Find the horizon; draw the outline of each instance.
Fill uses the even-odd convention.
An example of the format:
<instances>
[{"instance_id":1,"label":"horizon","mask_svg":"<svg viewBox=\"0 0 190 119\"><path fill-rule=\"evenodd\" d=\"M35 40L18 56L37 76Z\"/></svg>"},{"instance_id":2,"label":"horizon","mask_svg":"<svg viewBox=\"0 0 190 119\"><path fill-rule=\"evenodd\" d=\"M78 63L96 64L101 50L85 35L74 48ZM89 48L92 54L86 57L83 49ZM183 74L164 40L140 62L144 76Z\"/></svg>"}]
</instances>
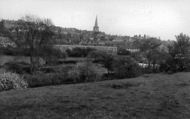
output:
<instances>
[{"instance_id":1,"label":"horizon","mask_svg":"<svg viewBox=\"0 0 190 119\"><path fill-rule=\"evenodd\" d=\"M118 0L120 1L112 0L51 0L0 0L0 18L5 19L16 20L22 17L22 16L30 14L38 16L42 18L50 18L56 26L60 26L66 28L75 28L81 30L88 30L92 31L95 21L96 15L98 18L98 24L101 32L105 32L106 34L127 36L142 35L144 34L155 37L159 37L163 40L175 40L175 35L182 33L189 35L190 27L190 17L189 13L190 9L188 5L190 1L186 0L158 0L160 1L152 0Z\"/></svg>"}]
</instances>

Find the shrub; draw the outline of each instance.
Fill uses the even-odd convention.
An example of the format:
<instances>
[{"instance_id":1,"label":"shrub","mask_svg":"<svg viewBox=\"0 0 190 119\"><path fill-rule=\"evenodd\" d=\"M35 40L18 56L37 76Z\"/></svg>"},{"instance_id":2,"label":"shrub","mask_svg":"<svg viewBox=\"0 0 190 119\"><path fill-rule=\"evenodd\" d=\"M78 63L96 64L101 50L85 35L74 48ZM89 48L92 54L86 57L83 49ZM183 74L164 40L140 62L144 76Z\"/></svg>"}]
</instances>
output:
<instances>
[{"instance_id":1,"label":"shrub","mask_svg":"<svg viewBox=\"0 0 190 119\"><path fill-rule=\"evenodd\" d=\"M88 62L82 62L84 63L79 63L73 67L74 66L59 67L55 68L51 67L42 69L40 70L42 71L32 75L28 74L25 74L24 77L26 80L30 88L31 87L36 87L52 85L69 84L74 83L89 82L101 80L102 76L102 72L98 70L101 68L92 63ZM47 73L48 71L50 73ZM46 73L44 73L45 71Z\"/></svg>"},{"instance_id":2,"label":"shrub","mask_svg":"<svg viewBox=\"0 0 190 119\"><path fill-rule=\"evenodd\" d=\"M68 77L76 83L81 82L89 82L101 80L103 74L99 71L99 68L101 68L92 63L88 61L85 62L81 63L80 63L76 65L73 69L68 72Z\"/></svg>"},{"instance_id":3,"label":"shrub","mask_svg":"<svg viewBox=\"0 0 190 119\"><path fill-rule=\"evenodd\" d=\"M3 66L7 71L19 73L19 74L30 73L31 71L30 72L30 68L29 64L22 62L10 62L3 65Z\"/></svg>"},{"instance_id":4,"label":"shrub","mask_svg":"<svg viewBox=\"0 0 190 119\"><path fill-rule=\"evenodd\" d=\"M103 51L94 51L90 52L88 56L89 58L93 58L95 60L93 61L101 64L106 68L107 68L109 74L113 69L112 64L113 64L114 56L114 55L107 53Z\"/></svg>"},{"instance_id":5,"label":"shrub","mask_svg":"<svg viewBox=\"0 0 190 119\"><path fill-rule=\"evenodd\" d=\"M188 71L190 70L190 49L189 51L190 45L190 37L182 33L176 36L176 41L174 41L170 44L168 46L168 52L169 58L162 64L161 69L162 70L169 72L173 72Z\"/></svg>"},{"instance_id":6,"label":"shrub","mask_svg":"<svg viewBox=\"0 0 190 119\"><path fill-rule=\"evenodd\" d=\"M95 49L89 48L83 48L77 47L75 48L71 49L73 50L67 49L66 51L69 57L86 57L89 53L90 52L94 50Z\"/></svg>"},{"instance_id":7,"label":"shrub","mask_svg":"<svg viewBox=\"0 0 190 119\"><path fill-rule=\"evenodd\" d=\"M17 56L29 56L30 54L29 55L29 50L25 48L26 49L22 48L18 48L8 47L4 48L6 47L1 47L0 50L0 54L6 55Z\"/></svg>"},{"instance_id":8,"label":"shrub","mask_svg":"<svg viewBox=\"0 0 190 119\"><path fill-rule=\"evenodd\" d=\"M40 55L44 60L45 60L47 64L51 64L54 65L58 63L59 61L59 59L65 59L67 56L66 52L63 52L57 49L50 47L46 47L42 49L41 48Z\"/></svg>"},{"instance_id":9,"label":"shrub","mask_svg":"<svg viewBox=\"0 0 190 119\"><path fill-rule=\"evenodd\" d=\"M130 55L131 53L127 50L123 48L118 48L118 53L116 54L121 55Z\"/></svg>"},{"instance_id":10,"label":"shrub","mask_svg":"<svg viewBox=\"0 0 190 119\"><path fill-rule=\"evenodd\" d=\"M68 78L74 82L72 83L83 82L82 78L81 80L80 77L80 69L77 67L75 67L69 71L68 74Z\"/></svg>"},{"instance_id":11,"label":"shrub","mask_svg":"<svg viewBox=\"0 0 190 119\"><path fill-rule=\"evenodd\" d=\"M6 73L0 74L0 91L5 90L14 89L23 88L27 88L28 85L23 78L19 75L15 73L12 73L8 72Z\"/></svg>"},{"instance_id":12,"label":"shrub","mask_svg":"<svg viewBox=\"0 0 190 119\"><path fill-rule=\"evenodd\" d=\"M73 81L68 80L67 75L66 73L45 73L47 74L41 73L37 73L39 74L30 75L26 75L24 76L30 88L31 87L37 87L44 86L53 85L57 85L64 84L73 83Z\"/></svg>"},{"instance_id":13,"label":"shrub","mask_svg":"<svg viewBox=\"0 0 190 119\"><path fill-rule=\"evenodd\" d=\"M139 65L137 63L132 57L126 56L121 56L123 57L119 57L115 58L113 66L114 70L114 71L116 78L129 78L139 76L141 73L141 69Z\"/></svg>"},{"instance_id":14,"label":"shrub","mask_svg":"<svg viewBox=\"0 0 190 119\"><path fill-rule=\"evenodd\" d=\"M73 66L71 65L66 65L62 66L60 65L58 66L45 66L40 68L39 71L45 73L65 73L69 71Z\"/></svg>"}]
</instances>

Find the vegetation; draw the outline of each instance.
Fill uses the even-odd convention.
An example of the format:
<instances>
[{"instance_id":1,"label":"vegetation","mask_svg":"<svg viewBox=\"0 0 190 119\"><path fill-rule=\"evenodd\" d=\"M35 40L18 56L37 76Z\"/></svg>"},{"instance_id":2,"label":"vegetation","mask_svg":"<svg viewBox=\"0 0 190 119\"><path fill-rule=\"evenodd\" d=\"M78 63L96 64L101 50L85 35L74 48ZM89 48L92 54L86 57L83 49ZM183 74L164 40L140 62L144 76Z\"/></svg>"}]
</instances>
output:
<instances>
[{"instance_id":1,"label":"vegetation","mask_svg":"<svg viewBox=\"0 0 190 119\"><path fill-rule=\"evenodd\" d=\"M171 75L162 74L160 72L172 73L177 72L190 71L190 37L182 33L176 36L176 41L171 42L167 41L162 41L158 38L142 36L134 36L131 42L130 37L110 36L103 33L94 33L72 29L67 32L62 28L54 26L51 20L38 18L33 16L26 16L15 22L17 23L9 28L5 28L3 19L0 23L0 41L7 39L14 44L0 45L0 55L21 56L29 58L30 62L12 60L4 63L0 66L0 91L25 88L30 87L30 89L16 91L0 92L0 118L4 119L9 118L22 118L33 119L37 118L52 119L97 119L124 119L128 118L133 119L173 119L190 118L189 107L189 93L190 77L189 73L179 73ZM118 54L114 54L89 48L75 48L64 51L60 51L53 46L56 44L67 44L102 45L118 47ZM120 37L123 41L114 44L114 40ZM98 81L110 80L117 79L119 80L95 83ZM130 47L137 49L136 51L128 50ZM71 84L73 85L60 86L62 84ZM74 85L77 83L84 83L86 84ZM153 75L146 73L159 73ZM49 85L58 85L53 87ZM6 71L8 73L1 73ZM142 77L134 78L138 76Z\"/></svg>"},{"instance_id":2,"label":"vegetation","mask_svg":"<svg viewBox=\"0 0 190 119\"><path fill-rule=\"evenodd\" d=\"M178 71L182 71L189 70L190 62L190 37L186 35L181 33L180 35L176 36L177 41L174 41L172 45L168 46L169 50L169 53L170 57L167 62L168 64L168 68L169 70Z\"/></svg>"},{"instance_id":3,"label":"vegetation","mask_svg":"<svg viewBox=\"0 0 190 119\"><path fill-rule=\"evenodd\" d=\"M18 74L14 73L7 72L5 73L0 74L0 91L14 89L27 88L28 86L27 82L20 76Z\"/></svg>"},{"instance_id":4,"label":"vegetation","mask_svg":"<svg viewBox=\"0 0 190 119\"><path fill-rule=\"evenodd\" d=\"M114 61L113 65L114 73L116 78L129 78L139 76L142 72L140 67L135 60L131 57L127 56L123 56L121 57L117 57Z\"/></svg>"},{"instance_id":5,"label":"vegetation","mask_svg":"<svg viewBox=\"0 0 190 119\"><path fill-rule=\"evenodd\" d=\"M3 68L7 70L7 71L14 72L20 74L31 73L30 67L29 64L22 62L7 62L9 63L5 63L3 66Z\"/></svg>"},{"instance_id":6,"label":"vegetation","mask_svg":"<svg viewBox=\"0 0 190 119\"><path fill-rule=\"evenodd\" d=\"M15 43L17 48L20 49L28 51L29 57L30 55L31 72L34 72L39 67L40 63L39 64L40 57L41 57L48 53L43 52L41 51L47 51L43 49L52 49L52 45L49 45L52 43L51 38L52 40L53 33L50 29L50 27L49 20L45 20L31 16L24 16L19 22L18 20L17 26L13 27L9 29L5 29L6 31L6 35L11 41ZM51 52L47 52L49 53ZM49 55L51 54L47 54Z\"/></svg>"},{"instance_id":7,"label":"vegetation","mask_svg":"<svg viewBox=\"0 0 190 119\"><path fill-rule=\"evenodd\" d=\"M161 51L160 52L159 46L161 45L161 41L159 39L153 38L146 38L142 39L136 42L143 56L146 60L146 62L148 65L149 70L151 68L151 64L153 65L157 64L159 59L160 59L160 55Z\"/></svg>"},{"instance_id":8,"label":"vegetation","mask_svg":"<svg viewBox=\"0 0 190 119\"><path fill-rule=\"evenodd\" d=\"M130 55L131 54L130 51L127 50L123 48L118 48L118 55Z\"/></svg>"},{"instance_id":9,"label":"vegetation","mask_svg":"<svg viewBox=\"0 0 190 119\"><path fill-rule=\"evenodd\" d=\"M24 77L26 81L27 82L29 87L39 87L53 85L57 85L64 84L73 83L73 81L72 80L68 80L67 75L66 73L45 73L47 74L41 73L37 73L39 74L32 74L34 75L26 74Z\"/></svg>"},{"instance_id":10,"label":"vegetation","mask_svg":"<svg viewBox=\"0 0 190 119\"><path fill-rule=\"evenodd\" d=\"M85 61L87 62L77 64L72 70L70 70L68 74L69 74L69 79L72 80L70 79L74 80L75 83L86 82L91 82L100 81L102 77L103 73L99 71L100 68L94 64L89 61Z\"/></svg>"},{"instance_id":11,"label":"vegetation","mask_svg":"<svg viewBox=\"0 0 190 119\"><path fill-rule=\"evenodd\" d=\"M87 56L90 52L94 50L95 49L87 48L81 48L78 47L74 48L72 50L68 49L67 48L66 52L69 57L87 57Z\"/></svg>"},{"instance_id":12,"label":"vegetation","mask_svg":"<svg viewBox=\"0 0 190 119\"><path fill-rule=\"evenodd\" d=\"M50 86L35 88L28 89L24 90L13 90L4 92L0 92L0 118L5 119L15 119L13 118L21 119L25 118L30 119L40 119L38 118L47 119L100 119L167 119L186 119L190 118L189 106L190 104L189 99L190 93L189 95L190 87L189 89L190 81L190 73L177 73L172 75L158 74L151 74L136 78L119 80L114 80L95 83L78 84L72 85Z\"/></svg>"},{"instance_id":13,"label":"vegetation","mask_svg":"<svg viewBox=\"0 0 190 119\"><path fill-rule=\"evenodd\" d=\"M93 51L89 53L88 56L89 58L93 58L95 60L93 61L101 64L108 70L108 75L111 71L112 73L113 68L112 65L114 61L114 55L106 53L107 52L99 51Z\"/></svg>"},{"instance_id":14,"label":"vegetation","mask_svg":"<svg viewBox=\"0 0 190 119\"><path fill-rule=\"evenodd\" d=\"M26 56L30 58L30 62L9 62L3 65L2 68L8 71L24 75L30 86L31 87L50 85L55 85L67 83L73 83L90 82L108 79L137 77L144 73L171 72L189 71L190 63L190 45L189 36L182 34L176 36L177 41L167 43L157 38L142 36L134 36L132 41L129 40L130 37L125 37L115 36L109 37L102 33L92 34L94 33L83 32L71 29L67 33L61 28L54 26L51 20L38 18L33 16L26 16L14 22L16 24L11 27L5 28L3 19L0 23L0 34L4 39L8 39L13 42L16 46L1 47L1 55ZM84 45L92 44L97 45L96 43L100 41L104 42L106 46L118 46L118 54L112 54L102 51L96 50L89 48L78 48L68 49L65 51L61 51L53 47L54 44L59 44L59 40L64 44L86 44ZM108 44L108 40L112 42L116 38L120 38L124 41L114 44ZM138 49L138 52L134 52L127 49L131 47ZM63 70L68 64L71 68ZM100 73L100 69L103 68L105 72ZM61 70L56 69L59 65ZM82 60L77 60L77 58L82 58Z\"/></svg>"}]
</instances>

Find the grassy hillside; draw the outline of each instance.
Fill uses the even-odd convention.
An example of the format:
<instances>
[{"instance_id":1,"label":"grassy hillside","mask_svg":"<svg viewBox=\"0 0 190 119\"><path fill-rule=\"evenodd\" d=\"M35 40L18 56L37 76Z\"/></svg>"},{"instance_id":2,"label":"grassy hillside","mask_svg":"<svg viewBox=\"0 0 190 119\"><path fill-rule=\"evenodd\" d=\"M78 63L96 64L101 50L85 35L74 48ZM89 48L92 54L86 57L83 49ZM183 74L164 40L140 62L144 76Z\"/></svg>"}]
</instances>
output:
<instances>
[{"instance_id":1,"label":"grassy hillside","mask_svg":"<svg viewBox=\"0 0 190 119\"><path fill-rule=\"evenodd\" d=\"M141 77L130 79L107 81L95 83L81 84L71 85L53 86L21 90L15 90L0 92L0 119L190 119L190 73L178 73L171 75L161 74L157 74L145 75Z\"/></svg>"}]
</instances>

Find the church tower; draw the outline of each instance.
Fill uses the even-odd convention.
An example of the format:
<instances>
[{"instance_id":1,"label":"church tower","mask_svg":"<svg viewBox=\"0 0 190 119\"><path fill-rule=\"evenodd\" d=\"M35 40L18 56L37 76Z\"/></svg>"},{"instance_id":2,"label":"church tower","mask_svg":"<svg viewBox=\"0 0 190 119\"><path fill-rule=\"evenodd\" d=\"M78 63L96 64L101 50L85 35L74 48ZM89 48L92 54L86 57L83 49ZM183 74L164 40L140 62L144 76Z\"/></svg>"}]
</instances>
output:
<instances>
[{"instance_id":1,"label":"church tower","mask_svg":"<svg viewBox=\"0 0 190 119\"><path fill-rule=\"evenodd\" d=\"M94 33L95 32L99 32L98 22L97 15L96 17L95 24L93 28Z\"/></svg>"}]
</instances>

